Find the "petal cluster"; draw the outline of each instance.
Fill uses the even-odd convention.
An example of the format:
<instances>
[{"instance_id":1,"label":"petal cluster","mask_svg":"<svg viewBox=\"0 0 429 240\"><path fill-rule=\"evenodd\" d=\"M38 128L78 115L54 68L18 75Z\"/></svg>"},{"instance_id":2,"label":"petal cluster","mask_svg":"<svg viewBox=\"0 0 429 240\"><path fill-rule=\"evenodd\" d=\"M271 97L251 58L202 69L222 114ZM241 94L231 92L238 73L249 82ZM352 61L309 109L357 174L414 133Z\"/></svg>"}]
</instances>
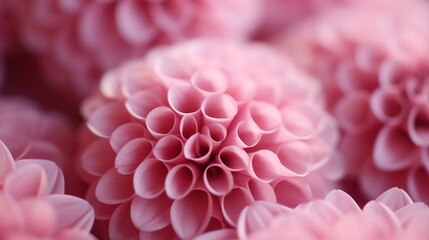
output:
<instances>
[{"instance_id":1,"label":"petal cluster","mask_svg":"<svg viewBox=\"0 0 429 240\"><path fill-rule=\"evenodd\" d=\"M24 159L15 161L5 144L0 140L0 236L5 239L60 239L64 240L69 239L95 239L89 232L92 226L94 219L94 211L90 204L84 200L70 195L64 195L64 177L62 172L54 162L46 160L32 159Z\"/></svg>"},{"instance_id":2,"label":"petal cluster","mask_svg":"<svg viewBox=\"0 0 429 240\"><path fill-rule=\"evenodd\" d=\"M390 187L401 186L411 193L416 199L429 203L429 192L425 186L429 178L428 172L429 120L429 77L428 52L429 30L427 26L427 4L410 1L410 4L404 4L399 1L394 1L389 5L380 8L359 7L334 9L298 27L278 43L284 51L295 56L298 62L322 81L328 96L330 110L336 116L343 133L339 148L349 176L359 180L362 190L372 199Z\"/></svg>"},{"instance_id":3,"label":"petal cluster","mask_svg":"<svg viewBox=\"0 0 429 240\"><path fill-rule=\"evenodd\" d=\"M91 186L86 197L96 209L96 218L108 221L110 238L139 237L143 239L154 236L171 238L175 235L186 240L206 231L236 225L240 211L250 203L259 200L281 203L292 207L313 198L312 186L316 189L324 182L314 183L309 180L309 175L314 174L328 161L337 138L335 125L329 115L324 111L319 87L316 82L301 73L266 46L254 44L239 44L200 40L154 50L144 59L129 63L104 75L100 85L100 93L89 97L82 106L82 110L87 119L87 127L93 135L82 139L83 150L81 156L82 167Z\"/></svg>"}]
</instances>

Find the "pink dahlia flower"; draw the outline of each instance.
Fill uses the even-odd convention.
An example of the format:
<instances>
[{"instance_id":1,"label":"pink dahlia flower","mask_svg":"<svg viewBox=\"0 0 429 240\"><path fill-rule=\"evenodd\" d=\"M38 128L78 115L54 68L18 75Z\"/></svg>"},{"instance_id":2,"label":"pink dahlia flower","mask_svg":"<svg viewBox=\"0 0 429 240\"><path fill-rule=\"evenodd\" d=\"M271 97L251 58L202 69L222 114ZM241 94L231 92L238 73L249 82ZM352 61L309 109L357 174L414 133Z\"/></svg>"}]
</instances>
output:
<instances>
[{"instance_id":1,"label":"pink dahlia flower","mask_svg":"<svg viewBox=\"0 0 429 240\"><path fill-rule=\"evenodd\" d=\"M342 130L342 138L339 149L347 169L348 176L358 180L363 191L371 200L387 189L396 186L404 188L416 199L429 203L429 190L426 186L429 182L429 61L429 32L427 12L429 8L426 2L412 2L406 3L393 1L392 4L376 8L352 8L334 9L298 27L278 42L281 48L290 55L295 56L296 61L322 81L328 95L329 107L337 119Z\"/></svg>"},{"instance_id":2,"label":"pink dahlia flower","mask_svg":"<svg viewBox=\"0 0 429 240\"><path fill-rule=\"evenodd\" d=\"M300 205L293 210L274 203L258 201L245 208L240 215L238 222L237 235L231 230L209 232L200 239L225 239L224 235L234 240L238 234L239 239L315 239L326 239L335 240L346 239L359 240L364 239L371 240L410 239L421 240L429 238L429 230L427 226L427 220L429 216L429 207L421 202L413 202L406 192L397 188L391 188L374 200L369 202L361 209L351 197L340 190L333 190L322 200L317 200ZM221 238L214 237L219 235Z\"/></svg>"},{"instance_id":3,"label":"pink dahlia flower","mask_svg":"<svg viewBox=\"0 0 429 240\"><path fill-rule=\"evenodd\" d=\"M15 160L4 143L0 141L0 235L2 239L59 239L63 240L80 239L95 239L89 232L92 226L94 219L94 211L91 205L83 199L68 195L64 195L64 180L63 173L54 162L46 160L32 159Z\"/></svg>"},{"instance_id":4,"label":"pink dahlia flower","mask_svg":"<svg viewBox=\"0 0 429 240\"><path fill-rule=\"evenodd\" d=\"M138 57L154 46L167 44L201 36L234 39L245 39L253 32L259 20L260 12L260 0L231 0L227 1L209 0L161 0L155 1L143 0L115 0L99 1L71 0L67 1L53 0L36 0L30 2L12 1L24 44L34 51L40 54L47 73L50 77L51 84L69 95L70 91L79 97L87 95L95 84L102 72L127 60Z\"/></svg>"},{"instance_id":5,"label":"pink dahlia flower","mask_svg":"<svg viewBox=\"0 0 429 240\"><path fill-rule=\"evenodd\" d=\"M96 218L110 221L108 229L111 239L132 238L192 238L205 231L235 226L241 209L255 200L265 200L291 206L310 200L313 196L310 186L319 187L323 183L313 184L306 178L327 163L336 140L336 129L329 115L324 112L318 84L302 74L267 47L260 45L245 44L241 45L212 41L191 41L177 46L153 50L145 59L129 63L104 75L100 85L101 93L90 98L83 104L83 112L87 119L87 126L95 136L86 145L81 157L82 167L93 179L87 197L96 209Z\"/></svg>"}]
</instances>

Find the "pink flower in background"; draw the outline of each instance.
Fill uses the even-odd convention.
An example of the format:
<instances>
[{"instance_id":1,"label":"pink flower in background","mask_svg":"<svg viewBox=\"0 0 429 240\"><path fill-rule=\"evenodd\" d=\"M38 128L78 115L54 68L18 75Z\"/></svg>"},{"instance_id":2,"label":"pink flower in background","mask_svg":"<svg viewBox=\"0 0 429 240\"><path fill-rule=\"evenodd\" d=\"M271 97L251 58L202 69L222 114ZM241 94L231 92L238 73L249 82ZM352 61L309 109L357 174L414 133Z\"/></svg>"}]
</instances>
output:
<instances>
[{"instance_id":1,"label":"pink flower in background","mask_svg":"<svg viewBox=\"0 0 429 240\"><path fill-rule=\"evenodd\" d=\"M32 159L15 160L4 143L0 141L0 236L4 239L91 239L95 239L89 232L92 226L94 219L94 210L85 200L69 195L64 195L64 180L63 173L54 162L46 160Z\"/></svg>"},{"instance_id":2,"label":"pink flower in background","mask_svg":"<svg viewBox=\"0 0 429 240\"><path fill-rule=\"evenodd\" d=\"M266 46L253 44L238 44L200 40L154 50L144 59L129 63L104 75L100 85L101 93L88 98L81 107L87 120L87 125L93 135L85 133L81 139L83 150L81 156L82 167L91 186L86 199L95 207L96 218L104 221L111 239L136 238L192 238L206 231L236 226L239 213L247 205L257 200L276 202L292 207L314 198L312 188L322 188L327 180L320 176L320 182L310 180L329 159L337 137L335 125L330 117L322 110L323 103L317 83L301 73Z\"/></svg>"},{"instance_id":3,"label":"pink flower in background","mask_svg":"<svg viewBox=\"0 0 429 240\"><path fill-rule=\"evenodd\" d=\"M406 4L400 1L393 1L389 4L377 7L360 7L333 9L297 27L287 35L277 41L279 48L294 58L302 67L321 79L328 97L330 111L335 115L342 130L342 139L338 148L347 168L347 176L358 180L362 190L371 200L387 189L396 186L405 188L415 199L429 203L429 190L426 186L429 182L429 64L429 31L427 14L429 7L426 2L410 1Z\"/></svg>"},{"instance_id":4,"label":"pink flower in background","mask_svg":"<svg viewBox=\"0 0 429 240\"><path fill-rule=\"evenodd\" d=\"M66 1L54 0L36 0L31 3L13 0L9 3L13 6L17 19L21 38L25 46L39 54L51 84L70 98L79 99L89 94L103 72L127 60L139 57L154 46L172 43L199 36L233 39L246 39L255 29L260 18L260 0L232 0L228 1L206 0L178 0L152 1L130 0L109 1L79 0Z\"/></svg>"},{"instance_id":5,"label":"pink flower in background","mask_svg":"<svg viewBox=\"0 0 429 240\"><path fill-rule=\"evenodd\" d=\"M260 201L254 202L243 210L238 220L237 235L231 230L224 230L224 232L212 232L207 234L230 237L232 239L238 235L239 239L328 239L332 240L347 239L366 239L370 240L389 239L429 239L429 231L426 224L429 216L429 207L422 203L412 201L405 191L393 187L374 200L369 202L361 210L352 198L341 190L333 190L322 200L316 200L300 205L293 210L277 204ZM203 236L200 239L210 239Z\"/></svg>"}]
</instances>

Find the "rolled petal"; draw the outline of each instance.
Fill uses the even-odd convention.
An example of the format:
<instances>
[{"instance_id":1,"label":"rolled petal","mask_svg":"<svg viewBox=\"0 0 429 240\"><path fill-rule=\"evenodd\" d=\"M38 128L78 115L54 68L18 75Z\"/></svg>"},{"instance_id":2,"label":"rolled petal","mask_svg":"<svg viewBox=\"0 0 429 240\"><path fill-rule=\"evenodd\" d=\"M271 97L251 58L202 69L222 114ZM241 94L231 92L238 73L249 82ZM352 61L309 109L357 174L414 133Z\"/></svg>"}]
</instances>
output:
<instances>
[{"instance_id":1,"label":"rolled petal","mask_svg":"<svg viewBox=\"0 0 429 240\"><path fill-rule=\"evenodd\" d=\"M221 124L226 127L228 127L232 120L238 113L238 107L234 99L230 96L226 94L218 94L214 95L211 95L205 98L201 105L201 109L204 120L206 124L213 123L217 123Z\"/></svg>"},{"instance_id":2,"label":"rolled petal","mask_svg":"<svg viewBox=\"0 0 429 240\"><path fill-rule=\"evenodd\" d=\"M224 73L218 69L214 68L204 68L197 71L192 75L191 80L192 85L199 91L200 91L202 95L206 95L217 94L225 92L228 88L228 80Z\"/></svg>"},{"instance_id":3,"label":"rolled petal","mask_svg":"<svg viewBox=\"0 0 429 240\"><path fill-rule=\"evenodd\" d=\"M263 134L271 133L277 130L282 124L282 118L278 109L272 105L267 103L263 102L252 101L248 107L248 116L247 116L250 121L252 121Z\"/></svg>"},{"instance_id":4,"label":"rolled petal","mask_svg":"<svg viewBox=\"0 0 429 240\"><path fill-rule=\"evenodd\" d=\"M141 198L137 196L132 200L130 209L131 219L134 224L139 230L144 231L150 232L159 230L164 228L170 225L170 209L173 201L164 194L162 194L155 198L149 199Z\"/></svg>"},{"instance_id":5,"label":"rolled petal","mask_svg":"<svg viewBox=\"0 0 429 240\"><path fill-rule=\"evenodd\" d=\"M279 167L280 165L280 161L277 155L271 151L267 150L260 150L256 152L249 155L250 161L248 171L251 176L263 182L270 183L281 175L281 171Z\"/></svg>"},{"instance_id":6,"label":"rolled petal","mask_svg":"<svg viewBox=\"0 0 429 240\"><path fill-rule=\"evenodd\" d=\"M129 201L122 204L117 208L113 214L109 224L108 230L110 239L139 239L139 231L134 225L131 218L130 214L130 210L131 202Z\"/></svg>"},{"instance_id":7,"label":"rolled petal","mask_svg":"<svg viewBox=\"0 0 429 240\"><path fill-rule=\"evenodd\" d=\"M175 163L179 162L183 160L183 148L184 148L182 140L177 137L177 136L172 135L168 135L158 140L158 141L154 147L152 152L154 156L154 157L163 162L168 163Z\"/></svg>"},{"instance_id":8,"label":"rolled petal","mask_svg":"<svg viewBox=\"0 0 429 240\"><path fill-rule=\"evenodd\" d=\"M115 166L118 172L122 174L128 174L134 172L138 165L142 162L149 157L152 151L152 143L144 138L139 138L132 140L123 146L116 156L115 161Z\"/></svg>"},{"instance_id":9,"label":"rolled petal","mask_svg":"<svg viewBox=\"0 0 429 240\"><path fill-rule=\"evenodd\" d=\"M179 119L171 109L165 106L161 106L156 108L149 112L146 119L145 123L148 130L155 138L160 138L173 132L177 131L179 124Z\"/></svg>"},{"instance_id":10,"label":"rolled petal","mask_svg":"<svg viewBox=\"0 0 429 240\"><path fill-rule=\"evenodd\" d=\"M405 168L411 165L416 161L418 161L420 154L419 148L411 141L408 134L399 128L386 126L386 127L382 128L377 137L375 142L373 155L374 161L377 167L381 169L390 171L395 170L400 170Z\"/></svg>"},{"instance_id":11,"label":"rolled petal","mask_svg":"<svg viewBox=\"0 0 429 240\"><path fill-rule=\"evenodd\" d=\"M180 121L179 131L182 138L186 140L199 131L199 125L197 120L194 116L188 115L184 115Z\"/></svg>"},{"instance_id":12,"label":"rolled petal","mask_svg":"<svg viewBox=\"0 0 429 240\"><path fill-rule=\"evenodd\" d=\"M235 187L226 195L221 198L221 209L226 221L230 224L235 227L237 224L239 216L242 210L252 202L254 201L252 197L248 191L246 189L238 187Z\"/></svg>"},{"instance_id":13,"label":"rolled petal","mask_svg":"<svg viewBox=\"0 0 429 240\"><path fill-rule=\"evenodd\" d=\"M388 59L388 60L383 61L380 66L380 68L378 72L378 76L379 84L384 88L388 88L396 85L403 80L403 73L405 69L403 68L402 64L399 63Z\"/></svg>"},{"instance_id":14,"label":"rolled petal","mask_svg":"<svg viewBox=\"0 0 429 240\"><path fill-rule=\"evenodd\" d=\"M14 159L11 154L9 150L3 142L3 141L0 140L0 186L2 186L5 178L6 178L7 175L15 170L15 163Z\"/></svg>"},{"instance_id":15,"label":"rolled petal","mask_svg":"<svg viewBox=\"0 0 429 240\"><path fill-rule=\"evenodd\" d=\"M155 91L147 90L145 91L141 91L136 93L132 95L128 98L127 99L125 103L125 106L129 113L134 117L141 120L145 120L149 113L154 109L165 104L164 103L163 99L159 97L161 96Z\"/></svg>"},{"instance_id":16,"label":"rolled petal","mask_svg":"<svg viewBox=\"0 0 429 240\"><path fill-rule=\"evenodd\" d=\"M333 190L327 194L324 200L332 204L339 210L344 214L354 213L358 213L362 212L358 204L354 201L352 197L346 193L341 190Z\"/></svg>"},{"instance_id":17,"label":"rolled petal","mask_svg":"<svg viewBox=\"0 0 429 240\"><path fill-rule=\"evenodd\" d=\"M212 214L213 208L213 201L209 193L201 190L194 190L188 194L185 198L175 200L171 208L171 223L178 236L183 239L189 239L194 237L203 232L207 226L210 220Z\"/></svg>"},{"instance_id":18,"label":"rolled petal","mask_svg":"<svg viewBox=\"0 0 429 240\"><path fill-rule=\"evenodd\" d=\"M29 198L34 197L42 197L48 194L47 183L48 179L43 167L42 167L37 164L28 164L17 169L9 174L4 181L3 190L9 193L17 199Z\"/></svg>"},{"instance_id":19,"label":"rolled petal","mask_svg":"<svg viewBox=\"0 0 429 240\"><path fill-rule=\"evenodd\" d=\"M385 204L391 210L394 212L400 209L401 208L413 203L413 201L407 193L403 190L396 187L388 190L381 194L375 201L378 202Z\"/></svg>"},{"instance_id":20,"label":"rolled petal","mask_svg":"<svg viewBox=\"0 0 429 240\"><path fill-rule=\"evenodd\" d=\"M139 138L146 137L148 133L147 132L147 131L142 124L136 123L128 123L123 125L122 125L116 129L115 129L110 138L110 144L113 150L117 153L118 153L121 148L127 143L134 139Z\"/></svg>"},{"instance_id":21,"label":"rolled petal","mask_svg":"<svg viewBox=\"0 0 429 240\"><path fill-rule=\"evenodd\" d=\"M112 168L103 175L100 179L95 190L95 194L98 200L103 203L108 204L119 204L131 199L134 194L133 181L133 174L123 175L117 172L115 168Z\"/></svg>"},{"instance_id":22,"label":"rolled petal","mask_svg":"<svg viewBox=\"0 0 429 240\"><path fill-rule=\"evenodd\" d=\"M199 168L192 164L179 164L174 167L169 171L165 180L165 190L167 194L170 198L176 199L180 199L187 196L193 189L201 173Z\"/></svg>"},{"instance_id":23,"label":"rolled petal","mask_svg":"<svg viewBox=\"0 0 429 240\"><path fill-rule=\"evenodd\" d=\"M94 222L94 211L91 205L86 201L80 198L68 195L54 194L55 195L50 195L45 198L52 205L56 211L57 216L60 221L57 222L57 232L60 232L70 228L75 228L90 232Z\"/></svg>"},{"instance_id":24,"label":"rolled petal","mask_svg":"<svg viewBox=\"0 0 429 240\"><path fill-rule=\"evenodd\" d=\"M167 96L168 102L172 109L176 112L181 115L194 115L200 111L201 105L203 99L200 93L193 86L188 83L178 83L172 86L171 86L168 92Z\"/></svg>"},{"instance_id":25,"label":"rolled petal","mask_svg":"<svg viewBox=\"0 0 429 240\"><path fill-rule=\"evenodd\" d=\"M208 166L207 166L203 174L203 180L206 187L211 194L218 196L222 196L226 194L232 189L234 182L233 176L232 174L227 168L220 164L212 164Z\"/></svg>"},{"instance_id":26,"label":"rolled petal","mask_svg":"<svg viewBox=\"0 0 429 240\"><path fill-rule=\"evenodd\" d=\"M380 121L386 124L391 125L396 125L400 123L405 116L407 112L406 100L404 98L402 94L398 89L394 88L390 89L386 89L378 88L371 96L370 102L370 106L373 113Z\"/></svg>"},{"instance_id":27,"label":"rolled petal","mask_svg":"<svg viewBox=\"0 0 429 240\"><path fill-rule=\"evenodd\" d=\"M271 184L276 195L277 202L283 205L291 208L295 207L299 204L309 201L312 197L311 189L307 184L303 182L285 178L283 178L271 183Z\"/></svg>"},{"instance_id":28,"label":"rolled petal","mask_svg":"<svg viewBox=\"0 0 429 240\"><path fill-rule=\"evenodd\" d=\"M202 134L206 135L211 139L213 147L213 150L216 150L220 145L226 138L227 134L227 130L223 125L219 124L210 124L205 126L204 126L201 131Z\"/></svg>"},{"instance_id":29,"label":"rolled petal","mask_svg":"<svg viewBox=\"0 0 429 240\"><path fill-rule=\"evenodd\" d=\"M297 175L301 176L305 175L310 171L313 166L313 155L312 151L309 146L305 142L299 141L292 141L281 145L277 151L277 155L281 163L284 167L286 172Z\"/></svg>"},{"instance_id":30,"label":"rolled petal","mask_svg":"<svg viewBox=\"0 0 429 240\"><path fill-rule=\"evenodd\" d=\"M424 83L417 78L413 77L409 77L405 83L405 88L407 96L413 103L422 104L426 104L428 99L429 87L429 85Z\"/></svg>"},{"instance_id":31,"label":"rolled petal","mask_svg":"<svg viewBox=\"0 0 429 240\"><path fill-rule=\"evenodd\" d=\"M217 158L218 162L227 167L229 171L241 171L247 169L249 165L249 160L250 162L249 156L246 151L245 151L241 148L237 146L232 145L228 145L220 150L218 154L217 153Z\"/></svg>"},{"instance_id":32,"label":"rolled petal","mask_svg":"<svg viewBox=\"0 0 429 240\"><path fill-rule=\"evenodd\" d=\"M209 159L213 149L213 145L209 137L205 135L197 133L196 133L188 139L188 140L185 144L183 150L185 158L192 161L196 162L198 164L202 164L206 163Z\"/></svg>"},{"instance_id":33,"label":"rolled petal","mask_svg":"<svg viewBox=\"0 0 429 240\"><path fill-rule=\"evenodd\" d=\"M429 200L429 191L427 187L427 184L429 180L429 175L426 169L422 167L418 167L413 169L412 169L409 174L407 181L407 184L408 190L411 195L417 201L428 202Z\"/></svg>"},{"instance_id":34,"label":"rolled petal","mask_svg":"<svg viewBox=\"0 0 429 240\"><path fill-rule=\"evenodd\" d=\"M134 186L134 190L137 195L141 197L151 199L157 197L164 192L165 188L164 189L165 181L168 171L168 169L164 163L154 158L149 158L142 162L137 168L134 174L133 182Z\"/></svg>"},{"instance_id":35,"label":"rolled petal","mask_svg":"<svg viewBox=\"0 0 429 240\"><path fill-rule=\"evenodd\" d=\"M242 121L239 122L239 123L230 130L226 139L223 145L236 145L242 148L249 148L253 147L257 145L261 139L261 133L255 126L255 125L248 122Z\"/></svg>"},{"instance_id":36,"label":"rolled petal","mask_svg":"<svg viewBox=\"0 0 429 240\"><path fill-rule=\"evenodd\" d=\"M93 113L91 115L87 123L88 128L95 134L101 137L105 138L109 138L114 130L118 127L130 121L130 117L122 102L116 101L117 102L112 102L104 105L100 107Z\"/></svg>"},{"instance_id":37,"label":"rolled petal","mask_svg":"<svg viewBox=\"0 0 429 240\"><path fill-rule=\"evenodd\" d=\"M273 202L277 202L276 194L275 193L272 187L272 186L267 183L262 182L255 179L249 179L247 185L247 187L254 200L265 201Z\"/></svg>"},{"instance_id":38,"label":"rolled petal","mask_svg":"<svg viewBox=\"0 0 429 240\"><path fill-rule=\"evenodd\" d=\"M415 144L421 147L429 147L429 110L425 107L414 107L410 112L408 116L407 128L411 139Z\"/></svg>"},{"instance_id":39,"label":"rolled petal","mask_svg":"<svg viewBox=\"0 0 429 240\"><path fill-rule=\"evenodd\" d=\"M109 142L107 139L98 139L92 143L86 148L82 154L80 159L82 168L88 173L95 176L102 176L106 172L114 165L115 159L115 153L113 152Z\"/></svg>"}]
</instances>

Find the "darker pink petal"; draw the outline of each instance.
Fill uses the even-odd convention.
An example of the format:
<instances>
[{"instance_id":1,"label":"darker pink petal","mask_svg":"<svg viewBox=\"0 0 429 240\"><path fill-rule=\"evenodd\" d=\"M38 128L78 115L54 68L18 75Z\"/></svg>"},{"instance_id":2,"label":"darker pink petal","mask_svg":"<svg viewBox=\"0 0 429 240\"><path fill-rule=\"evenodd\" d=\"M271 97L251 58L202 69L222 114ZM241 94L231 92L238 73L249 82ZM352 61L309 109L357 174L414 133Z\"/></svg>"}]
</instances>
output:
<instances>
[{"instance_id":1,"label":"darker pink petal","mask_svg":"<svg viewBox=\"0 0 429 240\"><path fill-rule=\"evenodd\" d=\"M134 195L134 191L132 183L133 181L133 175L131 174L127 175L123 175L117 172L116 169L112 168L103 175L100 179L95 190L95 195L99 201L108 204L118 204L126 201L130 199Z\"/></svg>"},{"instance_id":2,"label":"darker pink petal","mask_svg":"<svg viewBox=\"0 0 429 240\"><path fill-rule=\"evenodd\" d=\"M253 201L252 197L246 189L240 188L233 188L230 192L221 198L221 209L226 221L233 226L236 226L239 216L242 210L243 209Z\"/></svg>"},{"instance_id":3,"label":"darker pink petal","mask_svg":"<svg viewBox=\"0 0 429 240\"><path fill-rule=\"evenodd\" d=\"M137 138L132 140L125 144L117 154L115 160L115 167L119 173L124 174L129 174L135 171L138 165L143 161L149 157L152 151L152 143L144 138Z\"/></svg>"},{"instance_id":4,"label":"darker pink petal","mask_svg":"<svg viewBox=\"0 0 429 240\"><path fill-rule=\"evenodd\" d=\"M176 136L172 135L168 135L158 140L158 141L154 147L152 152L155 158L163 162L169 163L180 162L183 160L183 141Z\"/></svg>"},{"instance_id":5,"label":"darker pink petal","mask_svg":"<svg viewBox=\"0 0 429 240\"><path fill-rule=\"evenodd\" d=\"M180 199L188 195L193 189L196 184L201 173L199 168L194 165L190 164L180 164L170 169L165 179L165 190L167 194L170 198L176 199Z\"/></svg>"},{"instance_id":6,"label":"darker pink petal","mask_svg":"<svg viewBox=\"0 0 429 240\"><path fill-rule=\"evenodd\" d=\"M165 106L161 106L154 109L149 112L145 120L146 126L149 132L156 138L160 138L164 136L168 135L173 132L175 132L179 125L179 121L174 112L169 108Z\"/></svg>"},{"instance_id":7,"label":"darker pink petal","mask_svg":"<svg viewBox=\"0 0 429 240\"><path fill-rule=\"evenodd\" d=\"M429 147L429 111L426 106L424 107L416 107L412 108L410 113L409 114L408 119L407 126L409 133L410 138L417 146L422 147Z\"/></svg>"},{"instance_id":8,"label":"darker pink petal","mask_svg":"<svg viewBox=\"0 0 429 240\"><path fill-rule=\"evenodd\" d=\"M218 164L212 164L206 168L203 174L203 177L204 183L208 191L212 194L216 196L223 196L229 192L233 187L234 183L233 175L232 174L227 168L222 165Z\"/></svg>"},{"instance_id":9,"label":"darker pink petal","mask_svg":"<svg viewBox=\"0 0 429 240\"><path fill-rule=\"evenodd\" d=\"M149 199L157 197L164 192L165 188L165 183L167 175L169 172L168 167L162 162L154 158L148 158L141 163L137 168L134 174L133 182L134 188L135 193L139 196L145 198L149 198Z\"/></svg>"},{"instance_id":10,"label":"darker pink petal","mask_svg":"<svg viewBox=\"0 0 429 240\"><path fill-rule=\"evenodd\" d=\"M249 157L246 151L245 151L241 148L237 146L231 145L230 145L223 148L219 151L218 157L218 161L223 165L233 172L247 169L247 168L249 164Z\"/></svg>"},{"instance_id":11,"label":"darker pink petal","mask_svg":"<svg viewBox=\"0 0 429 240\"><path fill-rule=\"evenodd\" d=\"M389 125L395 125L401 122L405 115L407 110L406 101L399 90L395 88L389 89L382 89L380 88L374 92L371 97L370 102L370 106L372 111L377 118L381 121Z\"/></svg>"},{"instance_id":12,"label":"darker pink petal","mask_svg":"<svg viewBox=\"0 0 429 240\"><path fill-rule=\"evenodd\" d=\"M85 150L82 154L80 159L82 168L89 173L95 176L101 176L111 168L114 162L115 158L115 153L113 152L108 140L104 139L98 139L90 144Z\"/></svg>"},{"instance_id":13,"label":"darker pink petal","mask_svg":"<svg viewBox=\"0 0 429 240\"><path fill-rule=\"evenodd\" d=\"M139 235L139 231L133 224L132 220L130 216L130 210L131 202L125 202L120 205L115 211L112 216L109 225L108 231L110 239L138 239Z\"/></svg>"},{"instance_id":14,"label":"darker pink petal","mask_svg":"<svg viewBox=\"0 0 429 240\"><path fill-rule=\"evenodd\" d=\"M113 150L117 153L118 153L121 148L128 142L134 139L143 137L146 135L146 131L147 131L141 124L135 123L130 123L122 125L121 126L114 130L114 131L111 136L110 141L111 146Z\"/></svg>"},{"instance_id":15,"label":"darker pink petal","mask_svg":"<svg viewBox=\"0 0 429 240\"><path fill-rule=\"evenodd\" d=\"M112 102L108 104L103 106L102 106L95 111L90 117L87 124L90 129L96 134L100 136L105 138L109 137L115 129L125 123L129 122L130 118L124 106L121 102Z\"/></svg>"},{"instance_id":16,"label":"darker pink petal","mask_svg":"<svg viewBox=\"0 0 429 240\"><path fill-rule=\"evenodd\" d=\"M136 197L132 200L130 210L131 218L135 226L141 231L151 232L156 231L162 229L166 227L170 224L170 211L171 205L173 201L164 194L162 194L157 197L152 199L148 199Z\"/></svg>"},{"instance_id":17,"label":"darker pink petal","mask_svg":"<svg viewBox=\"0 0 429 240\"><path fill-rule=\"evenodd\" d=\"M184 155L187 159L195 162L198 164L202 164L206 163L209 159L213 148L213 144L208 136L206 135L201 134L197 133L190 137L186 143L185 143L183 151L184 151Z\"/></svg>"},{"instance_id":18,"label":"darker pink petal","mask_svg":"<svg viewBox=\"0 0 429 240\"><path fill-rule=\"evenodd\" d=\"M293 180L289 180L284 178L276 181L272 183L273 187L275 193L277 198L277 202L284 205L288 207L294 207L301 203L306 202L310 199L312 194L309 186L304 183Z\"/></svg>"},{"instance_id":19,"label":"darker pink petal","mask_svg":"<svg viewBox=\"0 0 429 240\"><path fill-rule=\"evenodd\" d=\"M180 124L179 131L182 138L186 140L190 138L190 137L198 132L199 128L199 124L197 120L194 116L188 115L184 115L180 122Z\"/></svg>"}]
</instances>

